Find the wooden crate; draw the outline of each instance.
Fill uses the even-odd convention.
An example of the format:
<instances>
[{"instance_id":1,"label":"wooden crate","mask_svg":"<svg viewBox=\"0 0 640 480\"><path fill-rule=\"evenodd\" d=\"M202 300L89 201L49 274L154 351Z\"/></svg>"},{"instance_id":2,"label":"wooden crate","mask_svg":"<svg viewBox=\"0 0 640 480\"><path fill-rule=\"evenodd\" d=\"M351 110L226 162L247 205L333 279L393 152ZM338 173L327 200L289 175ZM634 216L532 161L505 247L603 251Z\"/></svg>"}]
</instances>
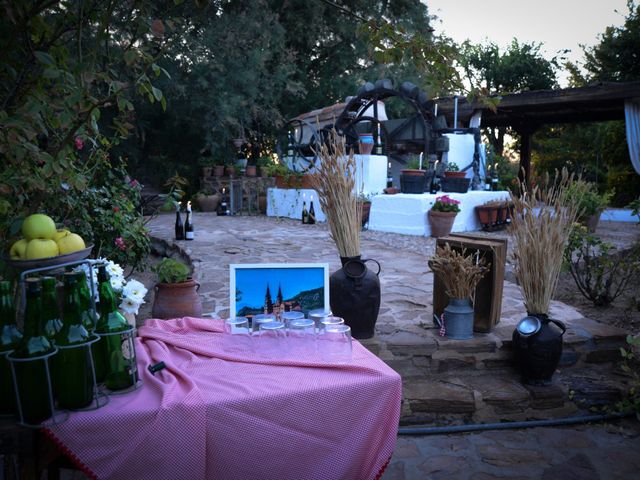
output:
<instances>
[{"instance_id":1,"label":"wooden crate","mask_svg":"<svg viewBox=\"0 0 640 480\"><path fill-rule=\"evenodd\" d=\"M491 239L471 234L457 234L453 233L448 236L437 239L437 246L443 246L448 242L453 249L460 251L465 248L468 254L478 252L491 263L490 270L476 286L474 312L474 331L485 333L490 331L500 320L507 249L507 239ZM433 292L433 312L440 317L448 303L448 298L446 294L443 282L435 274Z\"/></svg>"}]
</instances>

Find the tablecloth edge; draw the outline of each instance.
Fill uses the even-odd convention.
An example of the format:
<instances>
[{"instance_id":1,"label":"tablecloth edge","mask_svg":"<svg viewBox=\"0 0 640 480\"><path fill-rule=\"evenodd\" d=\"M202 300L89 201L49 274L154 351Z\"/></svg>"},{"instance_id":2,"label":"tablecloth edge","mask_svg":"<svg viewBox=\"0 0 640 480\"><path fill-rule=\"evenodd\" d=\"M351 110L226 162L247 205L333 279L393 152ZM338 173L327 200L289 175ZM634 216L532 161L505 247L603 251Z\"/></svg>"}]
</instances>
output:
<instances>
[{"instance_id":1,"label":"tablecloth edge","mask_svg":"<svg viewBox=\"0 0 640 480\"><path fill-rule=\"evenodd\" d=\"M76 467L91 479L98 480L98 476L68 447L59 439L51 429L44 427L41 430L45 436L51 440L61 453L67 457Z\"/></svg>"}]
</instances>

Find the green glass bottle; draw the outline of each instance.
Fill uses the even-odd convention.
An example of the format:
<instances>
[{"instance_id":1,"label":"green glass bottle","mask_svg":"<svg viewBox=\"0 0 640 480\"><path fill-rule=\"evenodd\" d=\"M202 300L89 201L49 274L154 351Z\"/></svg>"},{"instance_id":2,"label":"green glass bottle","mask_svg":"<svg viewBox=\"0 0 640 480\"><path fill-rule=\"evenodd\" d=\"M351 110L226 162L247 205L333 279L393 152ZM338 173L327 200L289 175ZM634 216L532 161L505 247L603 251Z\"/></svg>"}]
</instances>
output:
<instances>
[{"instance_id":1,"label":"green glass bottle","mask_svg":"<svg viewBox=\"0 0 640 480\"><path fill-rule=\"evenodd\" d=\"M56 279L53 277L41 277L42 287L42 294L43 322L45 335L51 340L54 340L55 335L60 331L63 325L59 307L56 286Z\"/></svg>"},{"instance_id":2,"label":"green glass bottle","mask_svg":"<svg viewBox=\"0 0 640 480\"><path fill-rule=\"evenodd\" d=\"M52 363L52 373L54 390L60 408L77 409L88 406L93 401L94 388L93 373L89 353L91 349L87 347L94 338L87 330L82 322L82 309L76 272L66 272L64 276L64 298L62 319L63 323L62 329L55 335L55 342L59 350Z\"/></svg>"},{"instance_id":3,"label":"green glass bottle","mask_svg":"<svg viewBox=\"0 0 640 480\"><path fill-rule=\"evenodd\" d=\"M17 329L15 321L15 308L13 300L13 294L10 281L0 281L0 386L2 392L0 396L0 415L6 415L16 413L15 394L9 361L6 359L6 355L17 347L23 335Z\"/></svg>"},{"instance_id":4,"label":"green glass bottle","mask_svg":"<svg viewBox=\"0 0 640 480\"><path fill-rule=\"evenodd\" d=\"M77 280L81 310L82 325L91 333L95 328L97 320L97 316L91 301L91 293L87 281L87 277L84 271L75 272Z\"/></svg>"},{"instance_id":5,"label":"green glass bottle","mask_svg":"<svg viewBox=\"0 0 640 480\"><path fill-rule=\"evenodd\" d=\"M20 401L23 422L30 424L38 424L52 416L52 402L46 370L48 358L43 360L23 361L13 362ZM29 359L46 356L55 352L55 346L45 337L42 321L42 295L40 279L29 277L26 281L26 300L24 318L24 335L14 352L10 353L8 358L23 359Z\"/></svg>"},{"instance_id":6,"label":"green glass bottle","mask_svg":"<svg viewBox=\"0 0 640 480\"><path fill-rule=\"evenodd\" d=\"M130 351L129 334L113 335L118 332L128 332L131 328L124 316L118 311L116 297L111 287L110 278L105 266L100 266L98 272L98 287L100 300L99 305L99 317L96 328L96 333L103 335L97 345L95 358L96 368L96 374L100 373L106 387L111 390L118 390L131 387L137 377L136 372L137 368L135 354Z\"/></svg>"}]
</instances>

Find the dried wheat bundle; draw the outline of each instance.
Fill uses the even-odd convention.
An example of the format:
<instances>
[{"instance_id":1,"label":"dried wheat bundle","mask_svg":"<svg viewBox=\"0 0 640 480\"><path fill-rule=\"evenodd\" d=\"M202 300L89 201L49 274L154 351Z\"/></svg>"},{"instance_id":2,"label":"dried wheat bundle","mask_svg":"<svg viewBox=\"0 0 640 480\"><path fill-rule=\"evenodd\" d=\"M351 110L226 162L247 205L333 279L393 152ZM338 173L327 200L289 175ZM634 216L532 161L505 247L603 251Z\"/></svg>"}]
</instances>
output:
<instances>
[{"instance_id":1,"label":"dried wheat bundle","mask_svg":"<svg viewBox=\"0 0 640 480\"><path fill-rule=\"evenodd\" d=\"M327 141L322 144L318 153L321 163L311 180L312 186L317 192L322 210L326 216L332 238L336 244L340 257L351 257L360 255L360 237L362 206L357 200L355 185L356 162L352 150L347 156L345 139L333 129L329 133Z\"/></svg>"},{"instance_id":2,"label":"dried wheat bundle","mask_svg":"<svg viewBox=\"0 0 640 480\"><path fill-rule=\"evenodd\" d=\"M488 271L489 267L485 259L472 254L466 255L466 248L459 252L452 249L448 241L444 247L437 247L435 256L429 261L429 265L432 270L441 277L444 283L446 293L450 298L463 299L468 298L472 300L474 295L477 284Z\"/></svg>"},{"instance_id":3,"label":"dried wheat bundle","mask_svg":"<svg viewBox=\"0 0 640 480\"><path fill-rule=\"evenodd\" d=\"M532 314L548 314L551 299L556 287L562 263L563 253L573 225L579 212L579 198L569 196L567 189L573 180L573 175L564 168L560 176L557 171L554 179L551 183L547 173L541 186L536 186L530 191L524 183L520 182L520 196L515 195L512 191L511 196L515 208L510 228L514 244L515 274L523 294L527 311Z\"/></svg>"}]
</instances>

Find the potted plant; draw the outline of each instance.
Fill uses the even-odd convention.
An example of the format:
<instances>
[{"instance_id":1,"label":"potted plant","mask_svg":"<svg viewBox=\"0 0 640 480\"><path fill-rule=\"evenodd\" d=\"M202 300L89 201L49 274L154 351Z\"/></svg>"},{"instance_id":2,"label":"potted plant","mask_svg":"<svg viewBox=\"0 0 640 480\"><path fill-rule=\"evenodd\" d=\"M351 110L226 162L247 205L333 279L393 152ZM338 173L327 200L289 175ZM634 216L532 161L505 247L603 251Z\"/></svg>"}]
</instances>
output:
<instances>
[{"instance_id":1,"label":"potted plant","mask_svg":"<svg viewBox=\"0 0 640 480\"><path fill-rule=\"evenodd\" d=\"M460 171L459 166L454 162L448 162L445 170L444 174L446 178L465 178L466 174L466 172L462 171Z\"/></svg>"},{"instance_id":2,"label":"potted plant","mask_svg":"<svg viewBox=\"0 0 640 480\"><path fill-rule=\"evenodd\" d=\"M220 195L216 193L214 194L210 188L206 188L200 190L194 197L194 199L199 208L203 212L215 212L217 208L218 204L220 200Z\"/></svg>"},{"instance_id":3,"label":"potted plant","mask_svg":"<svg viewBox=\"0 0 640 480\"><path fill-rule=\"evenodd\" d=\"M269 177L269 167L274 163L271 158L272 157L267 156L263 156L258 158L256 162L258 173L260 177Z\"/></svg>"},{"instance_id":4,"label":"potted plant","mask_svg":"<svg viewBox=\"0 0 640 480\"><path fill-rule=\"evenodd\" d=\"M152 317L161 319L178 318L187 316L198 317L202 315L202 304L197 292L200 285L191 278L191 269L185 264L171 258L165 258L151 269L157 276L158 282L154 288L155 296L152 311Z\"/></svg>"},{"instance_id":5,"label":"potted plant","mask_svg":"<svg viewBox=\"0 0 640 480\"><path fill-rule=\"evenodd\" d=\"M401 188L401 193L410 193L421 194L425 192L426 178L426 170L420 167L418 159L415 158L408 162L405 169L401 170L400 180Z\"/></svg>"},{"instance_id":6,"label":"potted plant","mask_svg":"<svg viewBox=\"0 0 640 480\"><path fill-rule=\"evenodd\" d=\"M565 169L552 183L547 178L539 185L530 190L525 183L520 182L519 195L511 193L514 209L510 229L513 239L513 255L516 279L524 298L527 315L518 325L513 334L514 351L525 383L541 385L549 384L562 354L562 336L566 329L562 322L549 318L550 302L555 289L563 262L563 254L575 221L579 213L578 198L568 193L573 178Z\"/></svg>"},{"instance_id":7,"label":"potted plant","mask_svg":"<svg viewBox=\"0 0 640 480\"><path fill-rule=\"evenodd\" d=\"M361 258L360 241L360 233L362 226L361 204L355 194L356 161L352 152L348 154L345 139L333 129L328 134L327 141L321 145L319 154L321 161L316 172L311 178L312 186L317 193L322 210L325 214L330 231L339 253L342 267L330 276L330 306L333 314L343 318L346 324L350 326L353 337L360 339L373 337L380 304L379 264L374 260ZM369 270L366 263L373 260L378 266L378 272Z\"/></svg>"},{"instance_id":8,"label":"potted plant","mask_svg":"<svg viewBox=\"0 0 640 480\"><path fill-rule=\"evenodd\" d=\"M473 337L474 314L473 302L477 285L489 269L484 258L478 261L473 254L465 255L466 251L459 252L451 248L448 242L444 247L437 247L435 256L429 261L430 268L442 279L449 302L441 319L447 337L453 339L469 339Z\"/></svg>"},{"instance_id":9,"label":"potted plant","mask_svg":"<svg viewBox=\"0 0 640 480\"><path fill-rule=\"evenodd\" d=\"M460 202L451 198L447 195L437 197L432 207L428 212L428 216L432 237L438 237L445 236L451 233L455 218L458 212L460 212Z\"/></svg>"},{"instance_id":10,"label":"potted plant","mask_svg":"<svg viewBox=\"0 0 640 480\"><path fill-rule=\"evenodd\" d=\"M371 208L371 203L372 197L377 194L368 194L360 193L358 196L358 202L360 206L362 214L361 216L362 222L362 227L368 222Z\"/></svg>"},{"instance_id":11,"label":"potted plant","mask_svg":"<svg viewBox=\"0 0 640 480\"><path fill-rule=\"evenodd\" d=\"M209 157L200 157L198 161L200 168L201 176L204 177L208 177L212 176L213 170L213 159Z\"/></svg>"},{"instance_id":12,"label":"potted plant","mask_svg":"<svg viewBox=\"0 0 640 480\"><path fill-rule=\"evenodd\" d=\"M490 231L503 228L508 224L510 213L511 203L505 200L491 200L474 208L484 231Z\"/></svg>"},{"instance_id":13,"label":"potted plant","mask_svg":"<svg viewBox=\"0 0 640 480\"><path fill-rule=\"evenodd\" d=\"M587 227L589 233L594 233L599 222L600 216L609 203L612 197L614 192L607 192L603 194L598 193L597 184L579 179L570 184L568 188L568 195L569 199L577 201L579 210L578 221Z\"/></svg>"}]
</instances>

